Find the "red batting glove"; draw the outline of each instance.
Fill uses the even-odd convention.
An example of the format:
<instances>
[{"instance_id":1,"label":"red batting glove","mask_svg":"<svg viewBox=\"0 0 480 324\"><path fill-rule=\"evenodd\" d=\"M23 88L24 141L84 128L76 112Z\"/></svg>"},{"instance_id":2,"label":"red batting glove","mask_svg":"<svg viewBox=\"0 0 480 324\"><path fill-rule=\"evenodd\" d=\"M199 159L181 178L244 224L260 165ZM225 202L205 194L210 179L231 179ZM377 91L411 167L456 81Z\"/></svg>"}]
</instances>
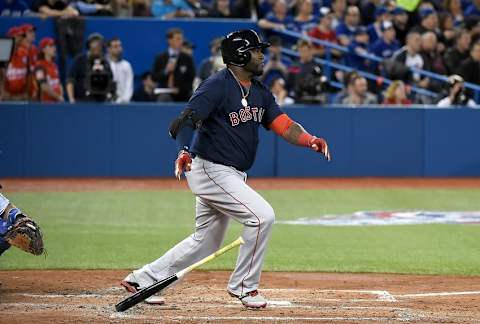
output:
<instances>
[{"instance_id":1,"label":"red batting glove","mask_svg":"<svg viewBox=\"0 0 480 324\"><path fill-rule=\"evenodd\" d=\"M185 150L181 150L179 153L177 158L175 162L175 175L179 181L181 179L181 175L184 171L190 171L191 169L192 158L189 152Z\"/></svg>"},{"instance_id":2,"label":"red batting glove","mask_svg":"<svg viewBox=\"0 0 480 324\"><path fill-rule=\"evenodd\" d=\"M309 140L309 145L313 150L317 152L321 152L325 157L327 161L331 161L330 151L329 150L327 142L322 138L318 138L314 136Z\"/></svg>"}]
</instances>

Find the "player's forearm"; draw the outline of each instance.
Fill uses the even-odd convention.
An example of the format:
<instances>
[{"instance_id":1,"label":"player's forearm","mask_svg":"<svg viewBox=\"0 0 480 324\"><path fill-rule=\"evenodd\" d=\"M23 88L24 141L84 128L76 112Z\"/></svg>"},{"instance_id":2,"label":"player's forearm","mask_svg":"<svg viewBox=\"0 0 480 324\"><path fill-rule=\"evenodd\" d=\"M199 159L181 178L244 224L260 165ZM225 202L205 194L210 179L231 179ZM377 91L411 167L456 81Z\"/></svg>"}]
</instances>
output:
<instances>
[{"instance_id":1,"label":"player's forearm","mask_svg":"<svg viewBox=\"0 0 480 324\"><path fill-rule=\"evenodd\" d=\"M275 119L269 126L270 129L278 135L285 139L288 142L295 145L305 146L309 146L309 141L314 137L307 132L306 132L304 128L298 123L289 118L286 114L282 114Z\"/></svg>"},{"instance_id":2,"label":"player's forearm","mask_svg":"<svg viewBox=\"0 0 480 324\"><path fill-rule=\"evenodd\" d=\"M282 137L288 142L295 145L304 146L308 146L308 142L313 136L306 132L304 128L299 124L295 122L293 122L287 129L283 134Z\"/></svg>"},{"instance_id":3,"label":"player's forearm","mask_svg":"<svg viewBox=\"0 0 480 324\"><path fill-rule=\"evenodd\" d=\"M317 152L322 152L329 162L331 158L327 142L323 139L312 135L307 132L302 126L291 119L285 114L281 114L270 123L269 126L270 129L290 143L296 145L310 148Z\"/></svg>"}]
</instances>

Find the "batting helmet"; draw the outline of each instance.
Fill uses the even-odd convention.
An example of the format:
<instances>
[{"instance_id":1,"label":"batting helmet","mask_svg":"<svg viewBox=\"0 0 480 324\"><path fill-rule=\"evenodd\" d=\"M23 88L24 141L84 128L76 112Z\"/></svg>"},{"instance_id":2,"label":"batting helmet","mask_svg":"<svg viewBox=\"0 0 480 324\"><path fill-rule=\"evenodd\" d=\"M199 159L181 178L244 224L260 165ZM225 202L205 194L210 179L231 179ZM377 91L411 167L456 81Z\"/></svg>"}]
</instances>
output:
<instances>
[{"instance_id":1,"label":"batting helmet","mask_svg":"<svg viewBox=\"0 0 480 324\"><path fill-rule=\"evenodd\" d=\"M243 30L237 31L228 34L226 38L222 40L221 45L221 51L223 60L225 64L230 64L238 66L245 66L249 62L251 58L251 53L248 51L255 48L266 48L271 45L268 43L262 42L260 38L257 33L253 30Z\"/></svg>"}]
</instances>

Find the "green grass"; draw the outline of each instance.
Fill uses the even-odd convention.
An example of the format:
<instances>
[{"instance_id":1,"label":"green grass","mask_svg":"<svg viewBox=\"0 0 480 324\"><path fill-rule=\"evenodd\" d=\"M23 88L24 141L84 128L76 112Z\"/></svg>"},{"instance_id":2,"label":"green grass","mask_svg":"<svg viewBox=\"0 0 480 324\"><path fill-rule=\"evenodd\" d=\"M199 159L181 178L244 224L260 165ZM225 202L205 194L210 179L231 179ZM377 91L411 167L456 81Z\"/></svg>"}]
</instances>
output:
<instances>
[{"instance_id":1,"label":"green grass","mask_svg":"<svg viewBox=\"0 0 480 324\"><path fill-rule=\"evenodd\" d=\"M23 193L8 193L9 198L38 221L44 229L48 258L34 257L12 248L0 257L0 269L60 269L135 268L153 260L193 231L194 197L191 193L180 191L154 191L148 192ZM276 224L274 228L265 264L265 270L284 271L322 271L414 273L480 275L480 226L456 225L431 225L343 227L296 226ZM363 189L359 190L274 190L261 192L275 209L278 220L295 219L299 217L316 217L326 214L340 214L363 210L403 210L410 209L433 210L480 210L480 190L465 189L461 190L404 189L372 190ZM236 253L230 252L204 267L210 269L231 269L235 261ZM226 240L230 241L241 233L241 226L232 222Z\"/></svg>"}]
</instances>

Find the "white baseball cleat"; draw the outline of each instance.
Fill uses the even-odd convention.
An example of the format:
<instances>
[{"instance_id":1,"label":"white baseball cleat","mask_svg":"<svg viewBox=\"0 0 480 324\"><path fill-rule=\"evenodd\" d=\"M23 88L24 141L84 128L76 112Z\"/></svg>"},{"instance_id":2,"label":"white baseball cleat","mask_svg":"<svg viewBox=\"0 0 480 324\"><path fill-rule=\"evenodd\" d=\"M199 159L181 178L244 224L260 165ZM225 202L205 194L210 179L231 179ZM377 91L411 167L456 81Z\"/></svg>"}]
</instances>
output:
<instances>
[{"instance_id":1,"label":"white baseball cleat","mask_svg":"<svg viewBox=\"0 0 480 324\"><path fill-rule=\"evenodd\" d=\"M246 293L241 296L236 295L229 291L229 294L233 297L235 297L239 299L245 307L253 309L265 308L266 307L268 302L267 301L264 297L259 294L257 290L256 290Z\"/></svg>"}]
</instances>

